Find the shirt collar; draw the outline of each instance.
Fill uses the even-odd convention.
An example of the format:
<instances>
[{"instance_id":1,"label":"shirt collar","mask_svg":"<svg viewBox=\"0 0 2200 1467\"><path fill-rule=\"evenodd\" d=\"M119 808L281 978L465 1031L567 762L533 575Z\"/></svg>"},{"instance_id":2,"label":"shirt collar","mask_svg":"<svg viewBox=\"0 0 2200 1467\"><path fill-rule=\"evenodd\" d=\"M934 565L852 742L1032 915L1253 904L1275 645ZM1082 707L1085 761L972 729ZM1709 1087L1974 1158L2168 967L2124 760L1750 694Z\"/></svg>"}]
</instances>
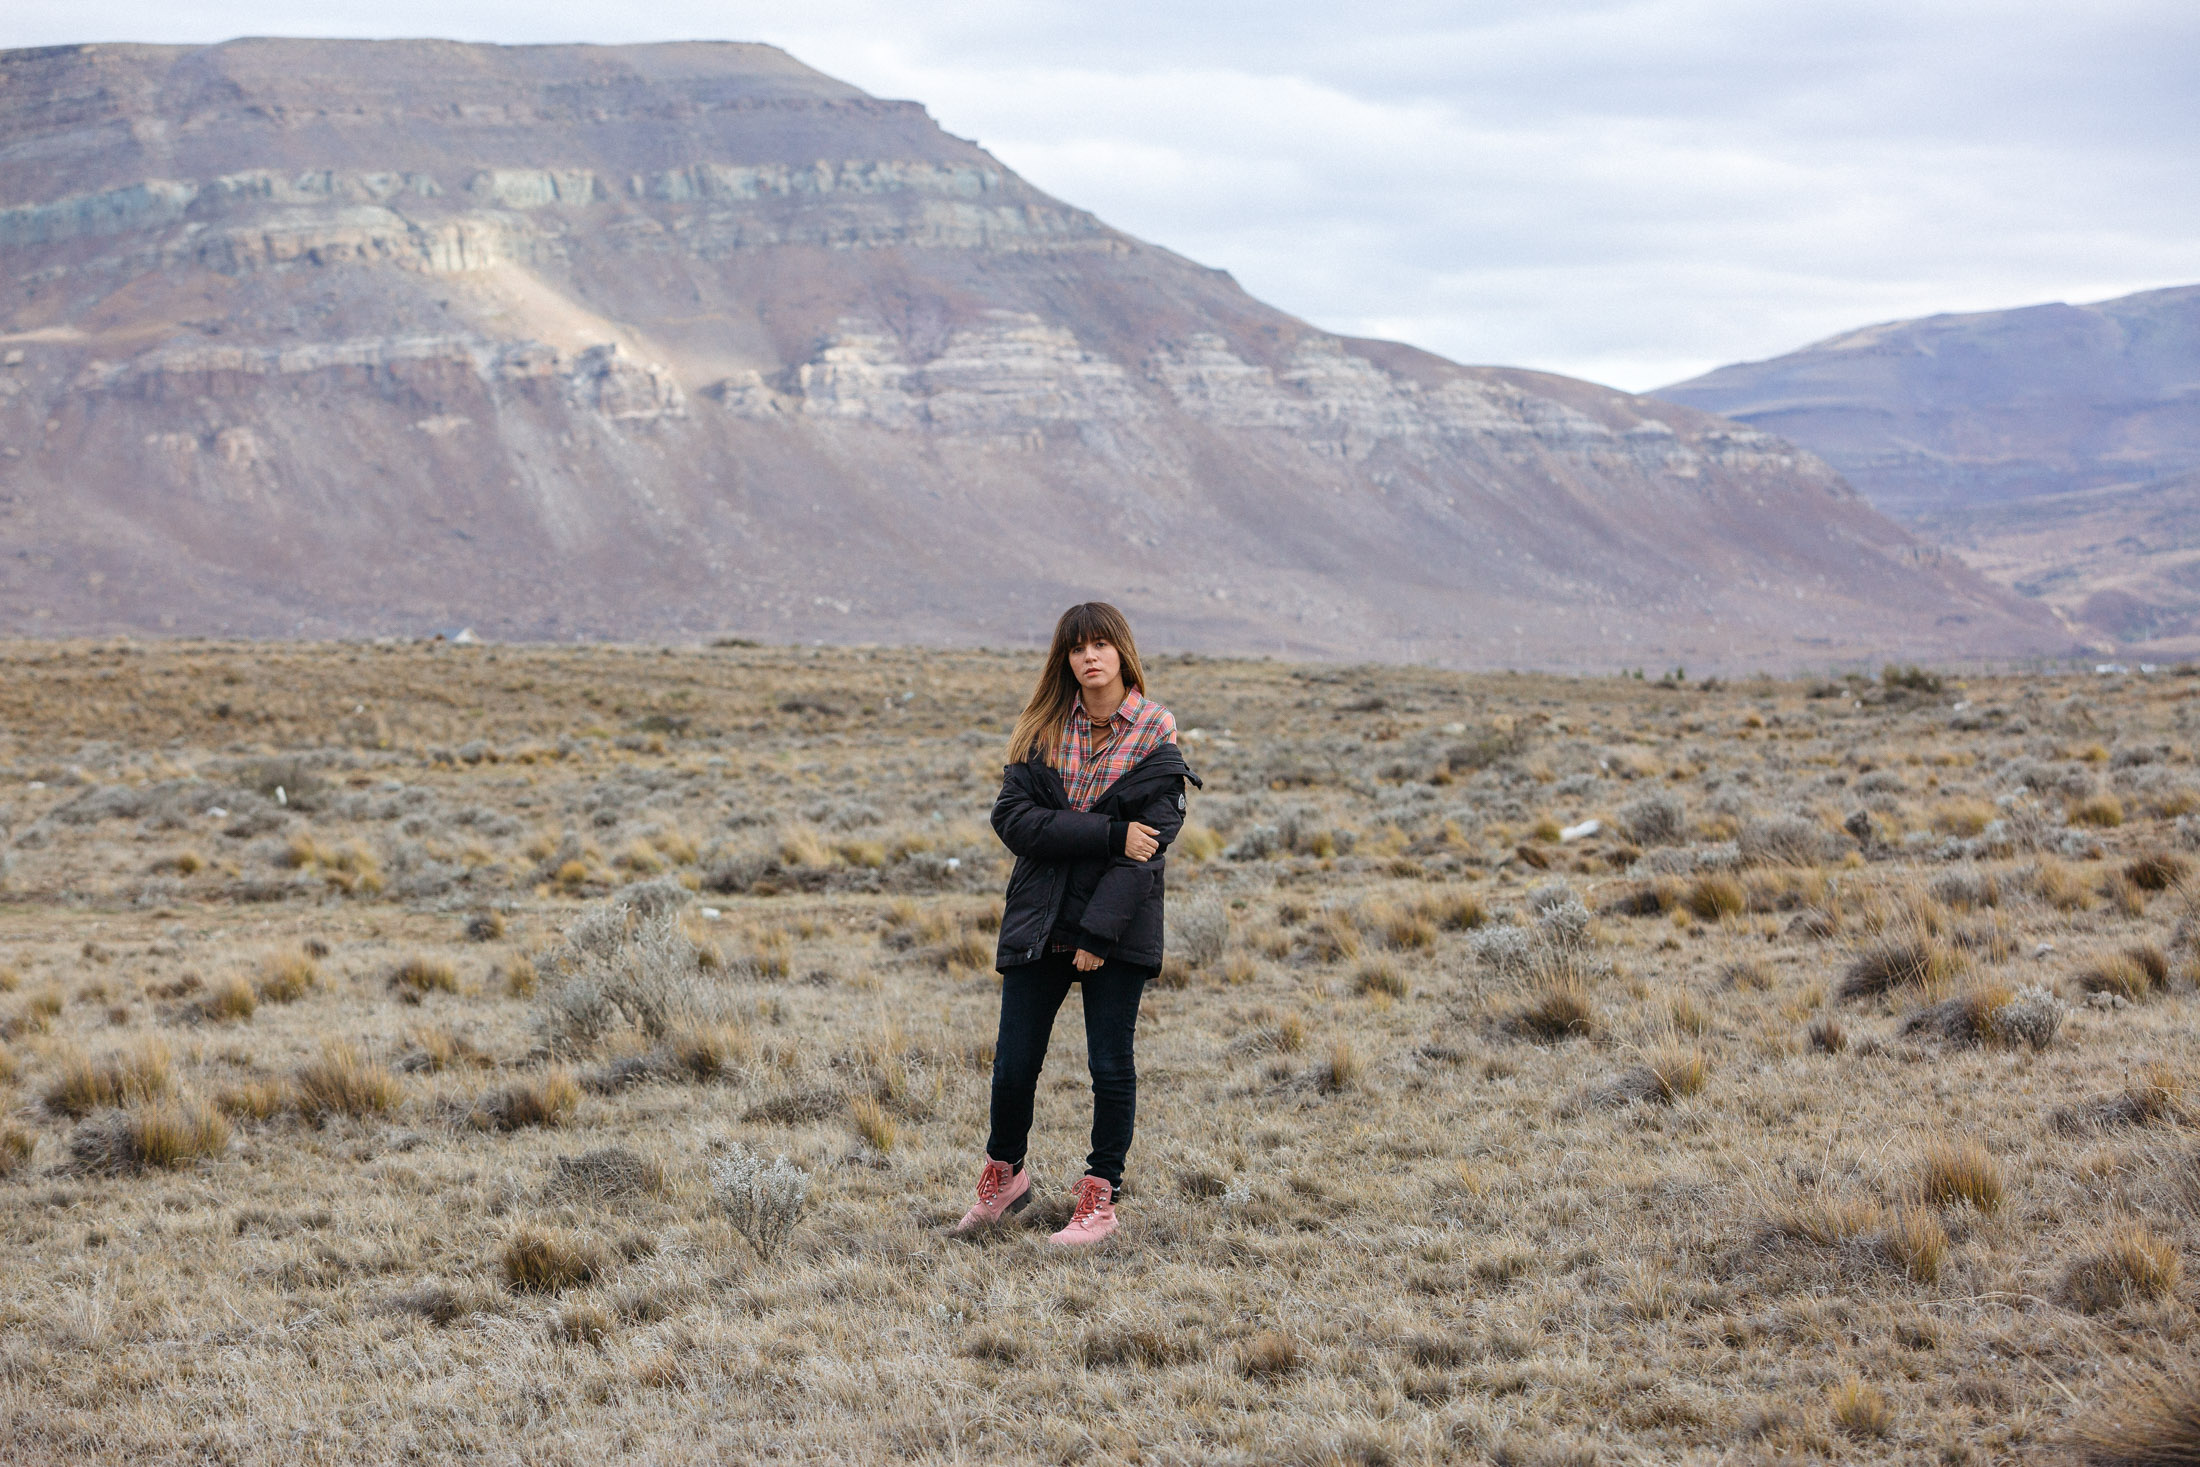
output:
<instances>
[{"instance_id":1,"label":"shirt collar","mask_svg":"<svg viewBox=\"0 0 2200 1467\"><path fill-rule=\"evenodd\" d=\"M1135 688L1127 688L1123 700L1116 709L1110 722L1127 725L1135 722L1139 709L1146 701ZM1077 718L1089 723L1090 721L1080 694L1076 702L1075 710Z\"/></svg>"}]
</instances>

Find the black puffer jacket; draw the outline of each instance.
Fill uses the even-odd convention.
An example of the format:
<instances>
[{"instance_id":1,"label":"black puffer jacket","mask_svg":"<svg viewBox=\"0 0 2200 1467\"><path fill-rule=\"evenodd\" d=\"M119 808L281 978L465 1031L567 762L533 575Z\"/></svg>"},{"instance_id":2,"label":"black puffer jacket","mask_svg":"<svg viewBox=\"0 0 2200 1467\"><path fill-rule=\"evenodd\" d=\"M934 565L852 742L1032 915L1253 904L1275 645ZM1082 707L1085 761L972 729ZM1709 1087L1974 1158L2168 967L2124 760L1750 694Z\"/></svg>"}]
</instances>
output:
<instances>
[{"instance_id":1,"label":"black puffer jacket","mask_svg":"<svg viewBox=\"0 0 2200 1467\"><path fill-rule=\"evenodd\" d=\"M1038 758L1008 766L992 815L993 828L1017 859L1007 890L995 966L1003 970L1044 958L1056 933L1097 956L1159 969L1163 955L1165 856L1185 817L1185 784L1199 785L1175 744L1163 743L1110 786L1087 812L1071 808L1058 773ZM1123 855L1129 823L1136 821L1156 830L1160 848L1144 862Z\"/></svg>"}]
</instances>

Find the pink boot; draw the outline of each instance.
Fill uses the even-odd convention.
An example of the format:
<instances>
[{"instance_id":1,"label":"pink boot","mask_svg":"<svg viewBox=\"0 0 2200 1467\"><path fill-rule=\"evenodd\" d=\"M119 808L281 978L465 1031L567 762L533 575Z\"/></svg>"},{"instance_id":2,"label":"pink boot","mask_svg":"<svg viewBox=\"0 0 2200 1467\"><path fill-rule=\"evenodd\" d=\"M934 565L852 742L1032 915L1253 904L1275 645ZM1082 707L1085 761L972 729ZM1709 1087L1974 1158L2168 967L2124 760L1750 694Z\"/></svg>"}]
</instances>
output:
<instances>
[{"instance_id":1,"label":"pink boot","mask_svg":"<svg viewBox=\"0 0 2200 1467\"><path fill-rule=\"evenodd\" d=\"M977 1199L952 1231L958 1234L999 1221L1005 1215L1022 1210L1030 1201L1031 1181L1028 1171L1014 1170L1011 1164L994 1160L988 1157L977 1184Z\"/></svg>"},{"instance_id":2,"label":"pink boot","mask_svg":"<svg viewBox=\"0 0 2200 1467\"><path fill-rule=\"evenodd\" d=\"M1088 1246L1099 1243L1114 1233L1118 1222L1113 1206L1114 1189L1104 1178L1088 1174L1080 1180L1076 1190L1076 1207L1068 1226L1049 1237L1050 1244L1067 1247Z\"/></svg>"}]
</instances>

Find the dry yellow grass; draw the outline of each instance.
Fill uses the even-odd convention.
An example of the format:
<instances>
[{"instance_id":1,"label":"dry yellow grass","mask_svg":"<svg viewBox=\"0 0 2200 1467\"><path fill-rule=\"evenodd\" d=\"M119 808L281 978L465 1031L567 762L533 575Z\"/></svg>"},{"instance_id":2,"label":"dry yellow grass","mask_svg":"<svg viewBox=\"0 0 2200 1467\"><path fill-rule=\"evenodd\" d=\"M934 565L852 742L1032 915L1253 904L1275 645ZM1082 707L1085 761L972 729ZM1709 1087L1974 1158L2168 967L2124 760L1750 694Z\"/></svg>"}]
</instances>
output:
<instances>
[{"instance_id":1,"label":"dry yellow grass","mask_svg":"<svg viewBox=\"0 0 2200 1467\"><path fill-rule=\"evenodd\" d=\"M1169 865L1172 921L1199 910L1222 940L1145 997L1140 1112L1117 1241L1096 1258L1048 1252L1089 1141L1080 999L1065 1002L1036 1108L1033 1208L979 1241L949 1240L984 1143L1003 858L984 820L1028 655L804 649L79 646L0 648L0 798L13 822L0 934L0 1215L6 1440L23 1460L493 1460L543 1440L577 1467L622 1461L1072 1459L1122 1450L1160 1461L1962 1460L2025 1460L2074 1432L2099 1464L2175 1434L2098 1364L2110 1335L2178 1377L2196 1371L2180 1247L2200 1192L2186 1135L2200 1044L2189 971L2200 912L2174 879L2199 778L2175 679L1986 678L1885 706L1773 681L1726 688L1149 658L1154 691L1221 736L1186 743L1206 783ZM564 945L607 898L675 910L685 943L618 1000L661 1005L547 1061L552 1012L593 1002ZM734 1141L804 1177L806 1211L769 1257L744 1241L710 1171ZM1734 867L1713 839L1835 832L1861 806L1874 840L1849 862ZM1959 696L2046 728L2082 693L2102 730L2100 753L1918 713ZM1528 839L1540 825L1621 816L1656 793L1659 844ZM2060 802L2081 778L2122 805L2122 823L2063 830L2023 787ZM2028 1005L2044 1047L2010 1046L1993 1019ZM256 1012L211 1021L229 974L247 979ZM1562 881L1597 920L1542 923ZM1462 735L1504 720L1505 741L1455 759ZM365 702L380 721L367 741L335 713ZM1833 999L1868 953L1864 992Z\"/></svg>"}]
</instances>

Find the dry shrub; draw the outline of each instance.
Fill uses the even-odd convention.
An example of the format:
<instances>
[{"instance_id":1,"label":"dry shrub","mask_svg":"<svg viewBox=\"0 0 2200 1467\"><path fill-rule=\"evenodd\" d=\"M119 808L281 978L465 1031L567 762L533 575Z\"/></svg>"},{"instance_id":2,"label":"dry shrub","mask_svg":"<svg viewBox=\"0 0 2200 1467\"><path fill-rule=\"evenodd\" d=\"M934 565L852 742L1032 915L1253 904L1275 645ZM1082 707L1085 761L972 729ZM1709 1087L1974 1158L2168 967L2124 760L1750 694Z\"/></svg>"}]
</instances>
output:
<instances>
[{"instance_id":1,"label":"dry shrub","mask_svg":"<svg viewBox=\"0 0 2200 1467\"><path fill-rule=\"evenodd\" d=\"M1354 977L1354 991L1360 995L1378 994L1391 999L1404 999L1409 993L1409 983L1389 958L1378 956L1361 964Z\"/></svg>"},{"instance_id":2,"label":"dry shrub","mask_svg":"<svg viewBox=\"0 0 2200 1467\"><path fill-rule=\"evenodd\" d=\"M1809 1042L1814 1050L1827 1054L1839 1054L1847 1048L1848 1040L1845 1028L1835 1016L1825 1014L1812 1022L1807 1031Z\"/></svg>"},{"instance_id":3,"label":"dry shrub","mask_svg":"<svg viewBox=\"0 0 2200 1467\"><path fill-rule=\"evenodd\" d=\"M2071 824L2100 828L2113 828L2124 824L2125 812L2121 801L2113 794L2101 793L2073 802L2067 809L2067 817Z\"/></svg>"},{"instance_id":4,"label":"dry shrub","mask_svg":"<svg viewBox=\"0 0 2200 1467\"><path fill-rule=\"evenodd\" d=\"M555 1293L597 1280L607 1271L606 1253L592 1241L564 1231L525 1226L504 1244L500 1260L507 1287L520 1292Z\"/></svg>"},{"instance_id":5,"label":"dry shrub","mask_svg":"<svg viewBox=\"0 0 2200 1467\"><path fill-rule=\"evenodd\" d=\"M563 1070L552 1070L534 1078L508 1086L483 1102L473 1113L473 1123L482 1129L515 1130L530 1126L562 1126L571 1118L580 1103L580 1089L571 1076Z\"/></svg>"},{"instance_id":6,"label":"dry shrub","mask_svg":"<svg viewBox=\"0 0 2200 1467\"><path fill-rule=\"evenodd\" d=\"M2003 1169L1979 1141L1968 1139L1957 1141L1939 1141L1928 1146L1920 1160L1917 1183L1919 1196L1926 1204L1937 1206L1969 1205L1981 1212L1992 1212L1999 1208L2004 1196Z\"/></svg>"},{"instance_id":7,"label":"dry shrub","mask_svg":"<svg viewBox=\"0 0 2200 1467\"><path fill-rule=\"evenodd\" d=\"M1714 873L1700 876L1688 886L1682 901L1689 913L1701 921L1710 922L1726 917L1742 915L1747 905L1746 894L1738 880L1728 875Z\"/></svg>"},{"instance_id":8,"label":"dry shrub","mask_svg":"<svg viewBox=\"0 0 2200 1467\"><path fill-rule=\"evenodd\" d=\"M368 1060L357 1048L341 1041L325 1044L317 1058L300 1067L292 1076L292 1087L301 1114L318 1123L335 1114L355 1118L386 1113L396 1108L403 1096L400 1082L387 1069Z\"/></svg>"},{"instance_id":9,"label":"dry shrub","mask_svg":"<svg viewBox=\"0 0 2200 1467\"><path fill-rule=\"evenodd\" d=\"M506 923L502 914L492 909L471 915L464 926L464 934L469 941L486 942L498 940L506 934Z\"/></svg>"},{"instance_id":10,"label":"dry shrub","mask_svg":"<svg viewBox=\"0 0 2200 1467\"><path fill-rule=\"evenodd\" d=\"M2171 1294L2182 1280L2182 1260L2174 1243L2140 1224L2117 1229L2103 1246L2071 1263L2060 1286L2062 1298L2069 1306L2085 1314L2108 1312L2132 1300L2154 1300Z\"/></svg>"},{"instance_id":11,"label":"dry shrub","mask_svg":"<svg viewBox=\"0 0 2200 1467\"><path fill-rule=\"evenodd\" d=\"M1950 1241L1946 1228L1934 1213L1920 1208L1904 1208L1895 1215L1881 1235L1881 1246L1890 1261L1916 1282L1930 1283L1938 1280L1944 1268Z\"/></svg>"},{"instance_id":12,"label":"dry shrub","mask_svg":"<svg viewBox=\"0 0 2200 1467\"><path fill-rule=\"evenodd\" d=\"M278 1082L248 1081L224 1089L216 1095L215 1103L222 1113L233 1120L263 1122L273 1119L289 1106L290 1096L288 1089Z\"/></svg>"},{"instance_id":13,"label":"dry shrub","mask_svg":"<svg viewBox=\"0 0 2200 1467\"><path fill-rule=\"evenodd\" d=\"M1837 995L1842 999L1853 1000L1876 997L1904 987L1931 988L1951 978L1958 967L1956 956L1940 943L1917 932L1886 935L1856 953L1844 973Z\"/></svg>"},{"instance_id":14,"label":"dry shrub","mask_svg":"<svg viewBox=\"0 0 2200 1467\"><path fill-rule=\"evenodd\" d=\"M177 1169L218 1153L227 1145L231 1129L219 1112L196 1101L151 1100L84 1122L70 1138L72 1161L84 1171L113 1174L158 1169Z\"/></svg>"},{"instance_id":15,"label":"dry shrub","mask_svg":"<svg viewBox=\"0 0 2200 1467\"><path fill-rule=\"evenodd\" d=\"M1010 1331L987 1327L981 1327L967 1332L958 1346L958 1353L968 1358L1003 1366L1016 1364L1026 1353L1027 1347L1021 1336Z\"/></svg>"},{"instance_id":16,"label":"dry shrub","mask_svg":"<svg viewBox=\"0 0 2200 1467\"><path fill-rule=\"evenodd\" d=\"M1894 1418L1893 1409L1886 1396L1877 1388L1852 1375L1831 1389L1828 1399L1835 1420L1845 1434L1859 1441L1884 1437L1892 1430Z\"/></svg>"},{"instance_id":17,"label":"dry shrub","mask_svg":"<svg viewBox=\"0 0 2200 1467\"><path fill-rule=\"evenodd\" d=\"M1273 1379L1288 1375L1297 1370L1303 1362L1302 1353L1297 1343L1288 1335L1272 1330L1258 1333L1241 1348L1238 1361L1240 1373L1250 1378Z\"/></svg>"},{"instance_id":18,"label":"dry shrub","mask_svg":"<svg viewBox=\"0 0 2200 1467\"><path fill-rule=\"evenodd\" d=\"M416 955L405 960L391 972L388 982L391 987L416 998L434 990L454 994L460 991L455 967L446 960Z\"/></svg>"},{"instance_id":19,"label":"dry shrub","mask_svg":"<svg viewBox=\"0 0 2200 1467\"><path fill-rule=\"evenodd\" d=\"M272 1003L290 1003L302 998L317 985L319 976L316 964L302 953L274 956L261 964L255 988L259 999Z\"/></svg>"},{"instance_id":20,"label":"dry shrub","mask_svg":"<svg viewBox=\"0 0 2200 1467\"><path fill-rule=\"evenodd\" d=\"M1253 981L1258 975L1257 965L1251 955L1242 951L1233 951L1224 960L1222 975L1225 983L1232 986L1242 986Z\"/></svg>"},{"instance_id":21,"label":"dry shrub","mask_svg":"<svg viewBox=\"0 0 2200 1467\"><path fill-rule=\"evenodd\" d=\"M230 975L218 981L194 1005L194 1011L203 1018L217 1022L239 1021L251 1018L257 1007L258 1000L253 987L240 976Z\"/></svg>"},{"instance_id":22,"label":"dry shrub","mask_svg":"<svg viewBox=\"0 0 2200 1467\"><path fill-rule=\"evenodd\" d=\"M1686 840L1685 807L1677 796L1664 792L1656 792L1623 806L1616 816L1617 827L1631 843L1638 846L1678 845Z\"/></svg>"},{"instance_id":23,"label":"dry shrub","mask_svg":"<svg viewBox=\"0 0 2200 1467\"><path fill-rule=\"evenodd\" d=\"M160 1041L148 1041L129 1051L94 1061L78 1053L68 1054L42 1097L47 1110L77 1120L93 1111L155 1100L170 1093L173 1086L169 1050Z\"/></svg>"},{"instance_id":24,"label":"dry shrub","mask_svg":"<svg viewBox=\"0 0 2200 1467\"><path fill-rule=\"evenodd\" d=\"M1762 820L1751 820L1744 823L1736 838L1738 853L1745 863L1812 867L1836 857L1837 842L1829 832L1815 822L1802 816L1783 816Z\"/></svg>"},{"instance_id":25,"label":"dry shrub","mask_svg":"<svg viewBox=\"0 0 2200 1467\"><path fill-rule=\"evenodd\" d=\"M12 1124L0 1124L0 1179L4 1179L26 1168L32 1159L36 1146L36 1138L33 1133Z\"/></svg>"},{"instance_id":26,"label":"dry shrub","mask_svg":"<svg viewBox=\"0 0 2200 1467\"><path fill-rule=\"evenodd\" d=\"M2070 1442L2082 1467L2189 1467L2200 1462L2200 1379L2156 1376L2127 1388L2123 1397L2078 1426Z\"/></svg>"},{"instance_id":27,"label":"dry shrub","mask_svg":"<svg viewBox=\"0 0 2200 1467\"><path fill-rule=\"evenodd\" d=\"M1685 990L1671 997L1668 1006L1668 1015L1675 1029L1681 1032L1700 1037L1710 1032L1713 1025L1713 1016L1708 1008L1696 994Z\"/></svg>"}]
</instances>

